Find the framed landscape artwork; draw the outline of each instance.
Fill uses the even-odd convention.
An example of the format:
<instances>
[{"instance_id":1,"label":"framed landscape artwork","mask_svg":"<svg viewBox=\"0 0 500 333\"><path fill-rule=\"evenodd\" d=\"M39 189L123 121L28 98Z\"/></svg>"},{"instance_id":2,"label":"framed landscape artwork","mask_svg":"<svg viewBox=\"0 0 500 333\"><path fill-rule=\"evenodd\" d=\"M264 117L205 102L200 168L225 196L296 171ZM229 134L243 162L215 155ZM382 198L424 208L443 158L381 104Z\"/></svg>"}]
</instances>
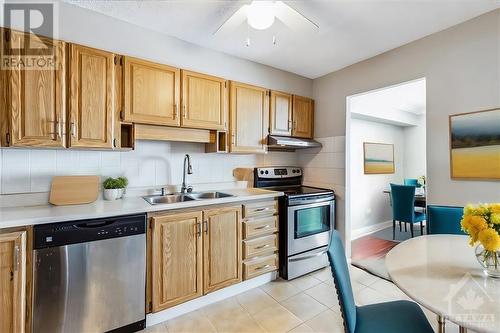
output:
<instances>
[{"instance_id":1,"label":"framed landscape artwork","mask_svg":"<svg viewBox=\"0 0 500 333\"><path fill-rule=\"evenodd\" d=\"M500 180L500 109L489 110L452 115L449 116L450 139L450 156L451 178L462 179Z\"/></svg>"},{"instance_id":2,"label":"framed landscape artwork","mask_svg":"<svg viewBox=\"0 0 500 333\"><path fill-rule=\"evenodd\" d=\"M364 145L364 174L391 174L395 173L394 158L394 144L373 143L365 142Z\"/></svg>"}]
</instances>

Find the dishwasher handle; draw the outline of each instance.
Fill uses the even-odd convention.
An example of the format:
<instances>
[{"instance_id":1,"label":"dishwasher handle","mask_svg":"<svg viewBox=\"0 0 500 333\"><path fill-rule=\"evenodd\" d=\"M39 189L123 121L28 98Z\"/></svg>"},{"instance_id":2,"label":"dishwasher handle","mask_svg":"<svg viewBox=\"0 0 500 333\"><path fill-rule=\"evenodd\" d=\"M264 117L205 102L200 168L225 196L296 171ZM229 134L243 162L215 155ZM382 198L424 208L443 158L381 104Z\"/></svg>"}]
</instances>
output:
<instances>
[{"instance_id":1,"label":"dishwasher handle","mask_svg":"<svg viewBox=\"0 0 500 333\"><path fill-rule=\"evenodd\" d=\"M86 222L75 224L73 224L74 227L80 229L85 229L100 228L114 224L118 221L116 220L105 220L101 221L91 222Z\"/></svg>"}]
</instances>

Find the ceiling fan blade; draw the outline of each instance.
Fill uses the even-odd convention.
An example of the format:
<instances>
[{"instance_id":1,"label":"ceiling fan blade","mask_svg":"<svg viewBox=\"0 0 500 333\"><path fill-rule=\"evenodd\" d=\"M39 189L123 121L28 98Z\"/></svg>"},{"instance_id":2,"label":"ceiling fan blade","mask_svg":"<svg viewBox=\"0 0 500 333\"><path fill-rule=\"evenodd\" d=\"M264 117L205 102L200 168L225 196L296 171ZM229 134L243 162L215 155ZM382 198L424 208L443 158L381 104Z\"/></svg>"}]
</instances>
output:
<instances>
[{"instance_id":1,"label":"ceiling fan blade","mask_svg":"<svg viewBox=\"0 0 500 333\"><path fill-rule=\"evenodd\" d=\"M282 1L275 1L275 13L276 17L282 21L286 25L290 28L294 30L306 25L307 26L314 29L319 29L319 25L292 7Z\"/></svg>"},{"instance_id":2,"label":"ceiling fan blade","mask_svg":"<svg viewBox=\"0 0 500 333\"><path fill-rule=\"evenodd\" d=\"M232 15L221 24L213 34L214 35L218 33L223 32L229 30L235 30L237 26L241 25L247 18L247 13L249 5L245 4L237 9Z\"/></svg>"}]
</instances>

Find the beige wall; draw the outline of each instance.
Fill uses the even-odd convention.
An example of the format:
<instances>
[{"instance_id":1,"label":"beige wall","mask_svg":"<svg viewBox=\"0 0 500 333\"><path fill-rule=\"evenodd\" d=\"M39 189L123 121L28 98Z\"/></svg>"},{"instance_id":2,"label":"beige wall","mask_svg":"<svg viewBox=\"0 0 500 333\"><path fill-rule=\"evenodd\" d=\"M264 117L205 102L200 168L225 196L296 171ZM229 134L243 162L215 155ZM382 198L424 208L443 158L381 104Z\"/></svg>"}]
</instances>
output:
<instances>
[{"instance_id":1,"label":"beige wall","mask_svg":"<svg viewBox=\"0 0 500 333\"><path fill-rule=\"evenodd\" d=\"M429 203L436 204L463 205L469 202L479 202L500 201L500 182L459 181L450 179L449 172L449 162L448 115L491 108L500 106L500 10L496 10L456 26L317 79L313 80L313 95L316 101L315 134L319 137L340 136L345 135L346 96L423 77L427 77L427 171L429 183Z\"/></svg>"}]
</instances>

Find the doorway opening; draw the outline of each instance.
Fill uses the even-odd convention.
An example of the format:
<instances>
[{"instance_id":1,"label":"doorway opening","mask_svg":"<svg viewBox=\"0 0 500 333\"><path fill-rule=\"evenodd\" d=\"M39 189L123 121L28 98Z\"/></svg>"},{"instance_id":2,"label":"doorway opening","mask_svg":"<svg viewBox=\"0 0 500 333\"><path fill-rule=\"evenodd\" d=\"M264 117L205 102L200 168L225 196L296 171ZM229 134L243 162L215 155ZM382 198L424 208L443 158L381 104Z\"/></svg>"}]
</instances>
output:
<instances>
[{"instance_id":1,"label":"doorway opening","mask_svg":"<svg viewBox=\"0 0 500 333\"><path fill-rule=\"evenodd\" d=\"M399 242L411 237L411 225L414 237L421 234L420 224L415 224L397 223L393 238L393 213L390 189L392 184L418 183L416 192L423 201L422 208L415 207L415 211L423 211L425 207L426 153L426 79L423 78L347 97L346 136L346 249L351 258L352 263L380 276L385 274L385 254ZM425 220L422 225L425 233Z\"/></svg>"}]
</instances>

